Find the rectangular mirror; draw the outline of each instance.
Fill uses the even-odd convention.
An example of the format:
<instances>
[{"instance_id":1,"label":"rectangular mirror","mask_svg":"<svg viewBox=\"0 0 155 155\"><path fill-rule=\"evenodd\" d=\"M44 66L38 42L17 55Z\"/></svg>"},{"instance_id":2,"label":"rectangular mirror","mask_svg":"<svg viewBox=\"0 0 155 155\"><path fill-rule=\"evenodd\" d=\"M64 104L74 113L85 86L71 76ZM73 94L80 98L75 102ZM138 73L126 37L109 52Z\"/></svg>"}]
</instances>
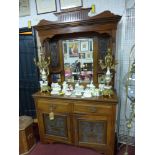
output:
<instances>
[{"instance_id":1,"label":"rectangular mirror","mask_svg":"<svg viewBox=\"0 0 155 155\"><path fill-rule=\"evenodd\" d=\"M62 43L63 49L64 63L65 81L68 82L77 82L78 79L81 82L88 83L92 80L93 72L93 39L91 38L81 38L83 39L79 39L63 40Z\"/></svg>"}]
</instances>

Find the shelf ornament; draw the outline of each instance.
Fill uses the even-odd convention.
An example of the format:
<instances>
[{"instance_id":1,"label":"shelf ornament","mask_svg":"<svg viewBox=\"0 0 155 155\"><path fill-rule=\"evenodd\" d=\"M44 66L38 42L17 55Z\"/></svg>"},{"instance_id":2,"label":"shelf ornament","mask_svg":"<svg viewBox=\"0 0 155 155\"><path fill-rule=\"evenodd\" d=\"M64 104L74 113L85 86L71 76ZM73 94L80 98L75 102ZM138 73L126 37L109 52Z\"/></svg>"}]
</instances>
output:
<instances>
[{"instance_id":1,"label":"shelf ornament","mask_svg":"<svg viewBox=\"0 0 155 155\"><path fill-rule=\"evenodd\" d=\"M112 73L110 72L111 68L113 70L115 70L115 65L117 65L117 61L113 61L113 59L112 52L110 48L108 48L107 53L105 57L104 62L102 61L104 60L99 60L99 65L100 65L102 70L107 69L105 77L105 83L103 91L103 95L105 96L109 96L110 97L113 93L112 86L110 85L112 77Z\"/></svg>"},{"instance_id":2,"label":"shelf ornament","mask_svg":"<svg viewBox=\"0 0 155 155\"><path fill-rule=\"evenodd\" d=\"M37 67L39 68L41 80L40 79L40 84L41 92L49 92L50 88L48 85L47 76L48 78L49 72L49 67L48 67L50 63L50 57L48 57L46 61L44 53L41 53L40 56L40 61L39 59L38 63L34 57L34 62Z\"/></svg>"}]
</instances>

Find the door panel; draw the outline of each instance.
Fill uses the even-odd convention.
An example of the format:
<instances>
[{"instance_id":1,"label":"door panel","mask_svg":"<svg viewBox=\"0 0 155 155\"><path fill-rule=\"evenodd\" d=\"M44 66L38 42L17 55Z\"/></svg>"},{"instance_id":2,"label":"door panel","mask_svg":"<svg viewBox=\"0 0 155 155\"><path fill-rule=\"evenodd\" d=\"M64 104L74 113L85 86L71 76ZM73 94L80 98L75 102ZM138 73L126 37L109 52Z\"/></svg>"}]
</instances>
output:
<instances>
[{"instance_id":1,"label":"door panel","mask_svg":"<svg viewBox=\"0 0 155 155\"><path fill-rule=\"evenodd\" d=\"M97 116L81 115L77 115L73 117L75 118L74 119L75 131L74 131L76 136L75 137L75 143L80 146L84 146L88 147L97 148L101 150L104 150L110 144L111 124L111 119L108 115L106 116Z\"/></svg>"},{"instance_id":2,"label":"door panel","mask_svg":"<svg viewBox=\"0 0 155 155\"><path fill-rule=\"evenodd\" d=\"M38 117L40 121L39 122L39 130L41 138L42 140L42 138L46 139L44 141L48 140L55 141L59 141L67 143L71 143L72 142L71 137L71 129L70 120L71 122L69 115L65 114L54 113L54 119L52 120L49 119L49 113L47 113L39 111L38 113Z\"/></svg>"},{"instance_id":3,"label":"door panel","mask_svg":"<svg viewBox=\"0 0 155 155\"><path fill-rule=\"evenodd\" d=\"M36 58L37 54L35 42L35 35L33 34L31 35L19 35L19 115L28 115L34 117L35 117L36 113L35 112L35 107L34 102L32 96L32 94L39 90L39 81L38 72L36 67L33 61L34 58Z\"/></svg>"},{"instance_id":4,"label":"door panel","mask_svg":"<svg viewBox=\"0 0 155 155\"><path fill-rule=\"evenodd\" d=\"M79 129L78 127L79 131L79 143L91 143L102 144L106 144L107 138L107 121L94 121L84 120L80 120L78 121Z\"/></svg>"},{"instance_id":5,"label":"door panel","mask_svg":"<svg viewBox=\"0 0 155 155\"><path fill-rule=\"evenodd\" d=\"M63 137L67 138L68 137L67 128L67 118L66 116L62 116L58 115L54 116L54 120L50 120L49 118L49 114L43 114L44 124L45 130L45 134L50 135Z\"/></svg>"}]
</instances>

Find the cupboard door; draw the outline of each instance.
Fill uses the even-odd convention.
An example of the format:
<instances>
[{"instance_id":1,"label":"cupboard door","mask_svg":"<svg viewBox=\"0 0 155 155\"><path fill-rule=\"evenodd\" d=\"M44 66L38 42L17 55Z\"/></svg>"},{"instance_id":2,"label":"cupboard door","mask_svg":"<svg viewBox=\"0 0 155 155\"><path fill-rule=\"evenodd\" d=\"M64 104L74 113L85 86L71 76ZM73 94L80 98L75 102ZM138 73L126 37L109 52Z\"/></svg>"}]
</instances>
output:
<instances>
[{"instance_id":1,"label":"cupboard door","mask_svg":"<svg viewBox=\"0 0 155 155\"><path fill-rule=\"evenodd\" d=\"M89 147L94 148L100 150L104 152L105 150L105 153L107 148L110 143L111 135L111 120L109 116L99 116L77 115L74 117L75 133L75 142L77 145Z\"/></svg>"},{"instance_id":2,"label":"cupboard door","mask_svg":"<svg viewBox=\"0 0 155 155\"><path fill-rule=\"evenodd\" d=\"M39 127L40 131L41 141L45 142L48 141L58 141L67 143L71 143L70 128L70 119L68 115L66 114L64 114L54 113L54 119L50 121L49 114L50 113L38 112L39 122Z\"/></svg>"}]
</instances>

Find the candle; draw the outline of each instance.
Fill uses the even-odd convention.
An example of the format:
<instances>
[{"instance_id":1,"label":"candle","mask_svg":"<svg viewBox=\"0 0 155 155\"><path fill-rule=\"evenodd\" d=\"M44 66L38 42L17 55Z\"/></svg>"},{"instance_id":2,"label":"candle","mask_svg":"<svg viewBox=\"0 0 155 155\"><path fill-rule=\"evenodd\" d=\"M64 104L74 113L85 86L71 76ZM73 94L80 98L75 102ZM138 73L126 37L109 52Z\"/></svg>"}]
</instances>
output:
<instances>
[{"instance_id":1,"label":"candle","mask_svg":"<svg viewBox=\"0 0 155 155\"><path fill-rule=\"evenodd\" d=\"M31 20L29 20L28 23L28 27L30 30L31 26Z\"/></svg>"},{"instance_id":2,"label":"candle","mask_svg":"<svg viewBox=\"0 0 155 155\"><path fill-rule=\"evenodd\" d=\"M92 10L91 8L91 13L95 13L95 5L93 3L91 6Z\"/></svg>"}]
</instances>

